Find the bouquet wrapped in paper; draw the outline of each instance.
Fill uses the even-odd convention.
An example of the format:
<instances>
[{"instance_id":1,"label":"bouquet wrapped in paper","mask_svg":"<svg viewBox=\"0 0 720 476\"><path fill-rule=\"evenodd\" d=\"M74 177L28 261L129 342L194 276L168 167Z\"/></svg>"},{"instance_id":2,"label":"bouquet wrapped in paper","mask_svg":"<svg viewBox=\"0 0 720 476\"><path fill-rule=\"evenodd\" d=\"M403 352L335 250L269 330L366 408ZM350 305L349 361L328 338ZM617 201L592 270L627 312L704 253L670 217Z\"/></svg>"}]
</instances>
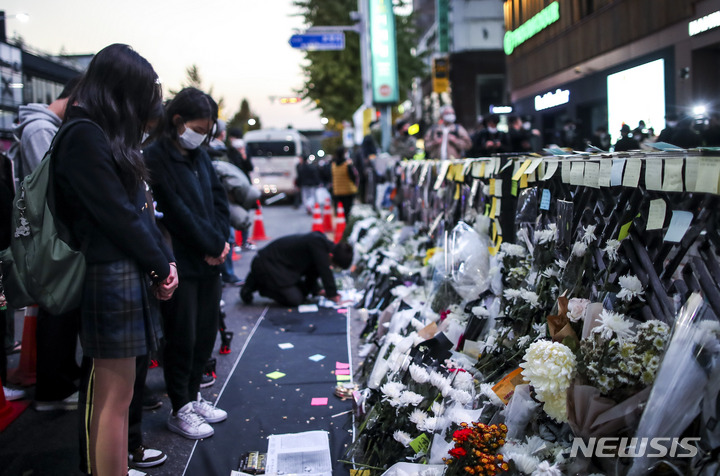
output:
<instances>
[{"instance_id":1,"label":"bouquet wrapped in paper","mask_svg":"<svg viewBox=\"0 0 720 476\"><path fill-rule=\"evenodd\" d=\"M637 442L634 450L638 456L632 459L632 465L627 475L634 476L645 475L653 465L658 462L658 458L651 458L648 453L659 453L657 446L663 446L667 451L661 456L672 457L696 452L696 447L691 443L675 440L681 436L701 411L709 376L713 374L720 352L720 341L715 318L710 316L702 297L699 293L693 293L678 314L670 341L636 433ZM663 438L652 442L652 446L647 447L652 438Z\"/></svg>"}]
</instances>

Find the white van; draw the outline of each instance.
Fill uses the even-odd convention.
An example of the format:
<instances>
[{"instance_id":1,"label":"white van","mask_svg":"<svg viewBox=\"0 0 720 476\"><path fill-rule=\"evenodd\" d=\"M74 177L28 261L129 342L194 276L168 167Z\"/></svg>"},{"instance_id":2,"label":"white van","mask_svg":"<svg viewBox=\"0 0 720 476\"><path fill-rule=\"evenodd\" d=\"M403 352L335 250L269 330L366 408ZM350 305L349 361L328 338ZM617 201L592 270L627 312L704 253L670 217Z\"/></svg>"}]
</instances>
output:
<instances>
[{"instance_id":1,"label":"white van","mask_svg":"<svg viewBox=\"0 0 720 476\"><path fill-rule=\"evenodd\" d=\"M268 197L283 193L290 196L298 192L296 184L297 168L302 156L308 156L310 152L308 139L304 135L293 129L263 129L245 132L244 137L247 155L251 160L254 168L251 174L253 185L261 191L263 197Z\"/></svg>"}]
</instances>

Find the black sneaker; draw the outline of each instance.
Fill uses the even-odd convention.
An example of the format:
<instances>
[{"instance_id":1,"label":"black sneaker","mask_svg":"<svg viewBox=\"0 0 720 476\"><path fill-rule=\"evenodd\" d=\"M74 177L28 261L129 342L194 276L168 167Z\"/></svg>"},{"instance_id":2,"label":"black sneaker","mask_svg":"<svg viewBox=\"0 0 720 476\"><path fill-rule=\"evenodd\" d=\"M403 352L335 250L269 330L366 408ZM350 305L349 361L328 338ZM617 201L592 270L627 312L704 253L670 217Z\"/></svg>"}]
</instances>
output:
<instances>
[{"instance_id":1,"label":"black sneaker","mask_svg":"<svg viewBox=\"0 0 720 476\"><path fill-rule=\"evenodd\" d=\"M216 375L215 371L216 367L216 359L210 358L206 364L205 371L201 378L200 388L206 388L211 386L215 383L216 379Z\"/></svg>"},{"instance_id":2,"label":"black sneaker","mask_svg":"<svg viewBox=\"0 0 720 476\"><path fill-rule=\"evenodd\" d=\"M159 450L147 448L141 445L134 450L129 452L128 455L129 464L134 467L147 468L160 465L166 461L167 455Z\"/></svg>"}]
</instances>

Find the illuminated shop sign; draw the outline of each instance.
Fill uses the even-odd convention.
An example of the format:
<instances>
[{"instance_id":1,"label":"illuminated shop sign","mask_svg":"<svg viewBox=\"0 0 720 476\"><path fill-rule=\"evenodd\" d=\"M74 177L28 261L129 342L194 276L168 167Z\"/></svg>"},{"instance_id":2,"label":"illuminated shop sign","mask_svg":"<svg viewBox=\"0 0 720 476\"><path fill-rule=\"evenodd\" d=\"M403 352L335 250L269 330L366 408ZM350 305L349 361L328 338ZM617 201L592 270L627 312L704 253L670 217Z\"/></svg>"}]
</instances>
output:
<instances>
[{"instance_id":1,"label":"illuminated shop sign","mask_svg":"<svg viewBox=\"0 0 720 476\"><path fill-rule=\"evenodd\" d=\"M504 36L504 50L507 55L511 55L515 48L534 36L553 23L559 20L560 16L559 9L559 2L555 1L524 23L514 30L506 32Z\"/></svg>"},{"instance_id":2,"label":"illuminated shop sign","mask_svg":"<svg viewBox=\"0 0 720 476\"><path fill-rule=\"evenodd\" d=\"M689 35L693 36L718 27L720 26L720 11L717 11L710 14L695 20L691 21L688 25Z\"/></svg>"},{"instance_id":3,"label":"illuminated shop sign","mask_svg":"<svg viewBox=\"0 0 720 476\"><path fill-rule=\"evenodd\" d=\"M548 92L543 95L536 95L534 100L535 102L535 110L538 111L558 106L569 102L570 92L569 90L564 90L558 89L554 92Z\"/></svg>"}]
</instances>

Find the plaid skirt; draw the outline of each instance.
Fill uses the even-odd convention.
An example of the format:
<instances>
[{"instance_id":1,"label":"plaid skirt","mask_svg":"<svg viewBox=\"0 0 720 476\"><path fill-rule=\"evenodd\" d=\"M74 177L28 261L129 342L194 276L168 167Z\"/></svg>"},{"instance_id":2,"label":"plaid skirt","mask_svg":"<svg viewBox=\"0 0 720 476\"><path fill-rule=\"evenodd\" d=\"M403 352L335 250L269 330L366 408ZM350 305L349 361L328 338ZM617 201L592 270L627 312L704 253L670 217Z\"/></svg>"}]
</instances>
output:
<instances>
[{"instance_id":1,"label":"plaid skirt","mask_svg":"<svg viewBox=\"0 0 720 476\"><path fill-rule=\"evenodd\" d=\"M126 358L144 355L159 348L159 341L162 337L158 302L150 291L150 281L133 260L120 260L108 263L88 264L85 279L81 308L81 324L80 337L84 355L93 358Z\"/></svg>"}]
</instances>

